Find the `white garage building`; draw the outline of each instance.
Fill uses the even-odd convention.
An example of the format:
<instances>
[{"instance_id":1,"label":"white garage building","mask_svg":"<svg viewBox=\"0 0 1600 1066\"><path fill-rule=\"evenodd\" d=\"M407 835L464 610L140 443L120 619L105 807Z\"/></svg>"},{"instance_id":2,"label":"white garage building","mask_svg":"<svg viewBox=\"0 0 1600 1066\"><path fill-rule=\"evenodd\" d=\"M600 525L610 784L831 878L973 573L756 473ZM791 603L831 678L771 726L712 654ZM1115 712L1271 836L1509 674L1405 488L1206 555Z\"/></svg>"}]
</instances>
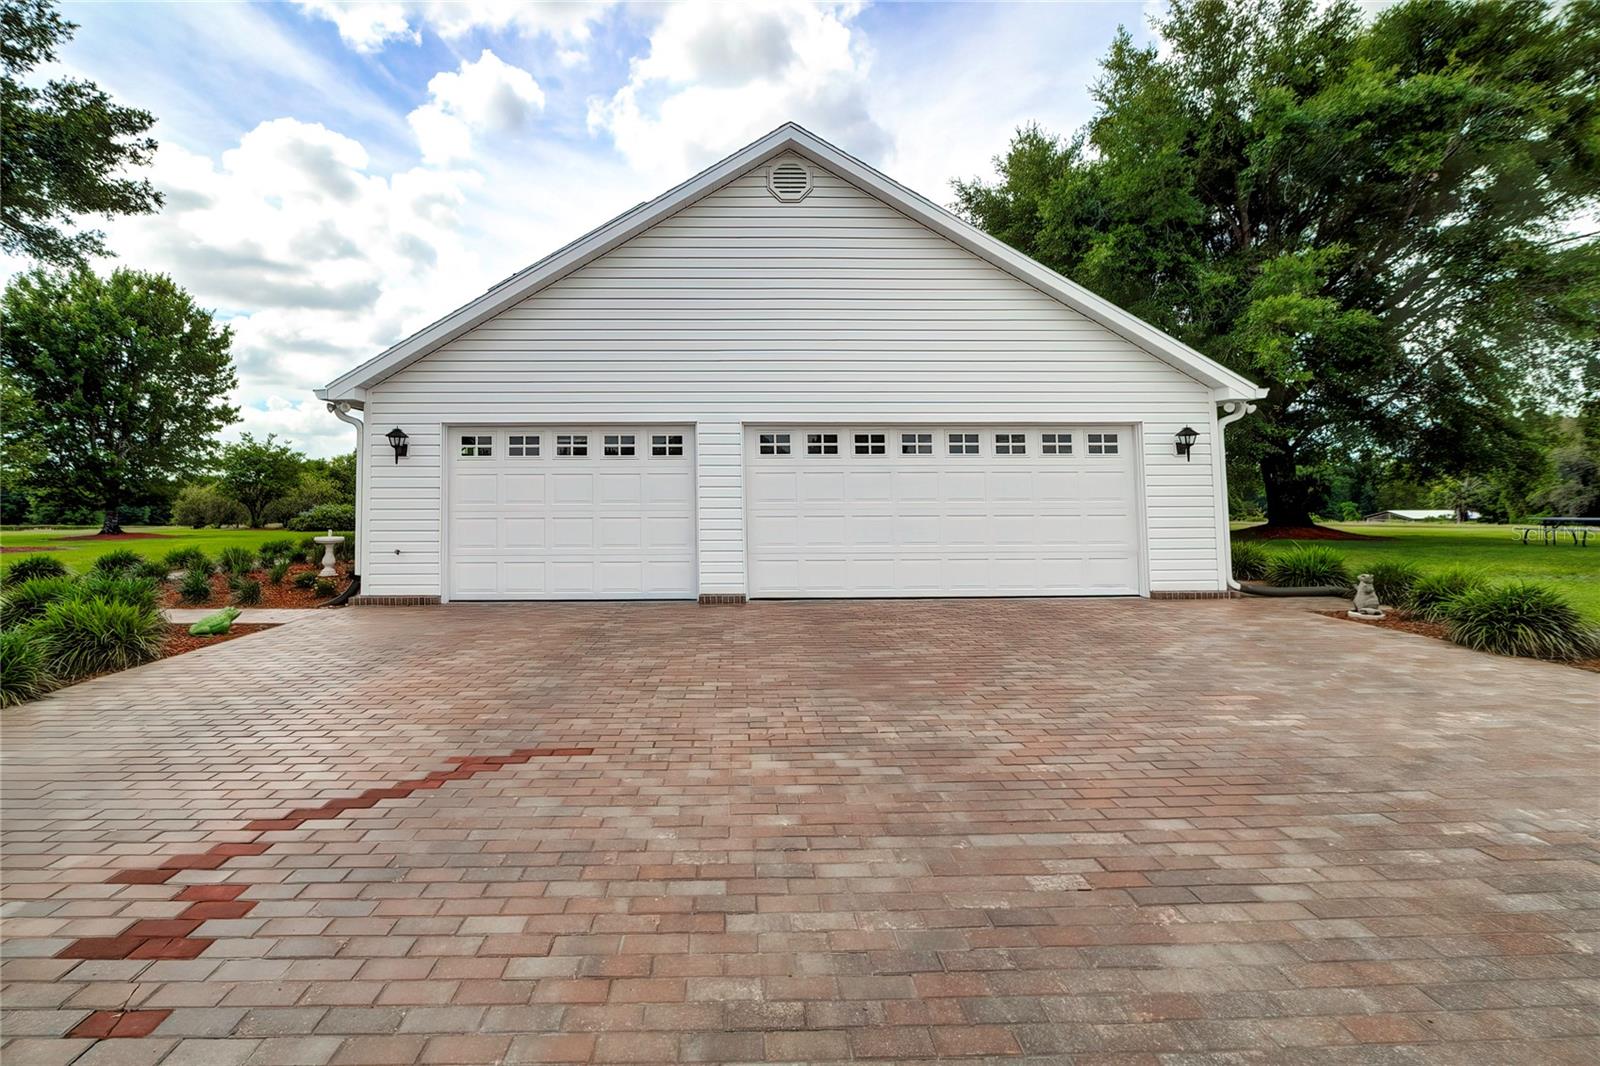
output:
<instances>
[{"instance_id":1,"label":"white garage building","mask_svg":"<svg viewBox=\"0 0 1600 1066\"><path fill-rule=\"evenodd\" d=\"M904 596L1221 594L1228 588L1228 542L1221 429L1264 390L990 237L804 130L788 124L668 192L563 248L318 391L346 421L359 422L358 564L367 603L452 600ZM1198 434L1185 454L1180 433Z\"/></svg>"}]
</instances>

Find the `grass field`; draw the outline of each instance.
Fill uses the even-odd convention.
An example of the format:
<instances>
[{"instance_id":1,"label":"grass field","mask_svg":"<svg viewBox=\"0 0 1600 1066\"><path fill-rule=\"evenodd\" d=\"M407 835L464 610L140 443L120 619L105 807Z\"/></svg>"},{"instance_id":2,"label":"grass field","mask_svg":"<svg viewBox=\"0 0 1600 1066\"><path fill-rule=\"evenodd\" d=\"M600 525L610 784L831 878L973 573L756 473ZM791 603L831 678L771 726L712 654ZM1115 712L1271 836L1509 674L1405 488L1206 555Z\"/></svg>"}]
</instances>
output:
<instances>
[{"instance_id":1,"label":"grass field","mask_svg":"<svg viewBox=\"0 0 1600 1066\"><path fill-rule=\"evenodd\" d=\"M1537 541L1524 546L1514 534L1515 526L1391 523L1332 523L1333 527L1353 533L1389 538L1371 541L1317 541L1343 554L1355 573L1365 563L1398 558L1428 570L1460 566L1482 570L1492 581L1535 580L1560 588L1581 611L1600 622L1600 542L1592 534L1587 548L1573 545L1570 539L1550 546ZM1297 542L1286 540L1259 541L1269 548L1284 547Z\"/></svg>"},{"instance_id":2,"label":"grass field","mask_svg":"<svg viewBox=\"0 0 1600 1066\"><path fill-rule=\"evenodd\" d=\"M179 547L199 547L213 558L224 548L236 545L254 549L265 541L287 538L298 540L311 534L282 530L192 529L181 527L130 527L125 531L158 534L154 537L122 540L74 539L97 532L97 527L12 531L0 532L0 545L7 547L45 547L72 571L79 573L89 570L99 556L113 550L126 549L156 559ZM21 560L46 553L40 552L8 552L0 556L0 572Z\"/></svg>"}]
</instances>

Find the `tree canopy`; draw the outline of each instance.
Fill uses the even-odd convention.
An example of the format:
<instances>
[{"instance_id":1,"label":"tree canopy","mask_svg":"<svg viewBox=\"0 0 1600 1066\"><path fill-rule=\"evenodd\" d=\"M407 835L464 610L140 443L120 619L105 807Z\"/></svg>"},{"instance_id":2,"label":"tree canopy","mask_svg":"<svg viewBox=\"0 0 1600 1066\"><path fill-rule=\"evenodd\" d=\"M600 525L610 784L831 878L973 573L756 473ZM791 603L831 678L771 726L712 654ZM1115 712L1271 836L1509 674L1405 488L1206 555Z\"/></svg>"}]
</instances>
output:
<instances>
[{"instance_id":1,"label":"tree canopy","mask_svg":"<svg viewBox=\"0 0 1600 1066\"><path fill-rule=\"evenodd\" d=\"M300 482L304 457L286 443L278 443L274 433L258 441L251 433L244 433L239 440L223 446L217 467L221 475L221 489L245 508L250 526L259 527L270 504L293 491Z\"/></svg>"},{"instance_id":2,"label":"tree canopy","mask_svg":"<svg viewBox=\"0 0 1600 1066\"><path fill-rule=\"evenodd\" d=\"M1409 0L1366 20L1350 2L1178 0L1154 24L1163 46L1138 48L1124 30L1113 42L1094 90L1097 112L1086 127L1065 141L1034 127L1021 129L998 164L999 181L957 182L958 210L994 235L1270 388L1257 416L1240 422L1229 442L1236 458L1259 471L1272 524L1303 525L1316 507L1329 460L1375 450L1423 475L1473 473L1525 461L1515 408L1570 405L1600 374L1600 241L1592 231L1600 208L1600 1L1578 0L1557 7L1518 0Z\"/></svg>"},{"instance_id":3,"label":"tree canopy","mask_svg":"<svg viewBox=\"0 0 1600 1066\"><path fill-rule=\"evenodd\" d=\"M41 86L27 83L26 77L38 64L55 60L57 46L70 38L76 25L61 18L47 0L0 0L0 175L0 243L6 252L60 265L83 265L89 256L108 254L101 232L90 230L72 232L78 215L93 214L108 216L149 213L162 205L162 196L148 180L124 175L128 167L149 163L157 143L145 135L156 120L146 111L119 106L92 82L76 79L53 79Z\"/></svg>"},{"instance_id":4,"label":"tree canopy","mask_svg":"<svg viewBox=\"0 0 1600 1066\"><path fill-rule=\"evenodd\" d=\"M137 499L166 490L178 479L199 470L214 453L218 430L238 419L238 410L225 400L236 379L230 355L231 334L168 277L121 268L105 279L85 270L66 273L37 270L16 277L4 293L5 330L0 335L0 373L26 400L24 425L7 428L25 438L40 457L30 472L30 485L62 505L93 505L104 509L103 532L120 532L120 508Z\"/></svg>"}]
</instances>

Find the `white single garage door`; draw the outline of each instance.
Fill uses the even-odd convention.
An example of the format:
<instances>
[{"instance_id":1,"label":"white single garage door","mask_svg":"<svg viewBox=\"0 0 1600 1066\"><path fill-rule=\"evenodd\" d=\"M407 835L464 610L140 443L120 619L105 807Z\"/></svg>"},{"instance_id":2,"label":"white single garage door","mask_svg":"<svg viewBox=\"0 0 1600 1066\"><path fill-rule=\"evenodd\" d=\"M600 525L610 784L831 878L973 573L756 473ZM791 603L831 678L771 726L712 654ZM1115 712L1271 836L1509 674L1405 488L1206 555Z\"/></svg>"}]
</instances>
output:
<instances>
[{"instance_id":1,"label":"white single garage door","mask_svg":"<svg viewBox=\"0 0 1600 1066\"><path fill-rule=\"evenodd\" d=\"M788 597L1137 594L1140 569L1137 472L1131 426L954 426L920 427L751 427L746 437L749 587L751 596Z\"/></svg>"},{"instance_id":2,"label":"white single garage door","mask_svg":"<svg viewBox=\"0 0 1600 1066\"><path fill-rule=\"evenodd\" d=\"M451 599L693 598L696 593L693 429L681 426L610 426L578 427L529 425L514 427L455 427L448 433L447 568Z\"/></svg>"}]
</instances>

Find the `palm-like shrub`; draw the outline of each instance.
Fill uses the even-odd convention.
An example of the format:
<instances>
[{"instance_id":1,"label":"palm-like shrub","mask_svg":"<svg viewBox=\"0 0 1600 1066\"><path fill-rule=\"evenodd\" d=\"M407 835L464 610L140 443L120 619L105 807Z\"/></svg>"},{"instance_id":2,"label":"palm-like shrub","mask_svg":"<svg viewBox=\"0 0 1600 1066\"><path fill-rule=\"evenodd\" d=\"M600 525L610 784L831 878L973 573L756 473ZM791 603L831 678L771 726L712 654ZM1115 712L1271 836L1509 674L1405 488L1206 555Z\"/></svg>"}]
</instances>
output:
<instances>
[{"instance_id":1,"label":"palm-like shrub","mask_svg":"<svg viewBox=\"0 0 1600 1066\"><path fill-rule=\"evenodd\" d=\"M1250 541L1237 541L1231 545L1232 574L1236 580L1259 580L1266 575L1270 556L1268 551L1260 544Z\"/></svg>"},{"instance_id":2,"label":"palm-like shrub","mask_svg":"<svg viewBox=\"0 0 1600 1066\"><path fill-rule=\"evenodd\" d=\"M213 566L204 551L197 547L184 547L171 550L163 557L163 564L170 570L180 570L184 571L201 570L209 573Z\"/></svg>"},{"instance_id":3,"label":"palm-like shrub","mask_svg":"<svg viewBox=\"0 0 1600 1066\"><path fill-rule=\"evenodd\" d=\"M71 597L81 599L98 599L127 604L149 610L156 610L159 585L155 580L130 575L122 576L114 574L96 572L84 576L71 590Z\"/></svg>"},{"instance_id":4,"label":"palm-like shrub","mask_svg":"<svg viewBox=\"0 0 1600 1066\"><path fill-rule=\"evenodd\" d=\"M292 563L290 558L283 557L277 559L269 568L267 576L269 581L275 585L281 584L284 580Z\"/></svg>"},{"instance_id":5,"label":"palm-like shrub","mask_svg":"<svg viewBox=\"0 0 1600 1066\"><path fill-rule=\"evenodd\" d=\"M1429 621L1443 621L1450 603L1465 593L1485 587L1487 583L1485 577L1478 571L1457 567L1422 575L1414 582L1404 603L1405 613Z\"/></svg>"},{"instance_id":6,"label":"palm-like shrub","mask_svg":"<svg viewBox=\"0 0 1600 1066\"><path fill-rule=\"evenodd\" d=\"M245 606L258 605L262 599L262 587L259 581L252 579L242 579L233 584L233 601L236 605Z\"/></svg>"},{"instance_id":7,"label":"palm-like shrub","mask_svg":"<svg viewBox=\"0 0 1600 1066\"><path fill-rule=\"evenodd\" d=\"M76 583L68 576L45 576L30 579L5 589L0 601L0 628L7 629L23 625L41 616L49 605L73 594Z\"/></svg>"},{"instance_id":8,"label":"palm-like shrub","mask_svg":"<svg viewBox=\"0 0 1600 1066\"><path fill-rule=\"evenodd\" d=\"M1270 557L1266 569L1266 578L1273 586L1301 588L1328 586L1349 588L1353 584L1346 563L1338 553L1322 545L1296 545L1286 550L1275 553Z\"/></svg>"},{"instance_id":9,"label":"palm-like shrub","mask_svg":"<svg viewBox=\"0 0 1600 1066\"><path fill-rule=\"evenodd\" d=\"M42 617L31 627L43 644L50 672L63 679L75 679L94 674L125 669L154 659L159 656L168 626L159 613L136 605L96 599L65 599L49 606Z\"/></svg>"},{"instance_id":10,"label":"palm-like shrub","mask_svg":"<svg viewBox=\"0 0 1600 1066\"><path fill-rule=\"evenodd\" d=\"M249 549L241 546L231 546L223 549L219 552L218 559L219 568L229 574L244 574L254 569L256 560L255 554Z\"/></svg>"},{"instance_id":11,"label":"palm-like shrub","mask_svg":"<svg viewBox=\"0 0 1600 1066\"><path fill-rule=\"evenodd\" d=\"M33 555L16 562L5 571L3 577L3 584L7 586L18 584L35 578L48 577L65 577L68 572L66 566L58 559L50 555Z\"/></svg>"},{"instance_id":12,"label":"palm-like shrub","mask_svg":"<svg viewBox=\"0 0 1600 1066\"><path fill-rule=\"evenodd\" d=\"M1446 638L1460 645L1498 654L1560 660L1581 659L1600 655L1600 630L1589 624L1557 590L1537 583L1518 581L1494 587L1483 586L1462 591L1444 610Z\"/></svg>"},{"instance_id":13,"label":"palm-like shrub","mask_svg":"<svg viewBox=\"0 0 1600 1066\"><path fill-rule=\"evenodd\" d=\"M179 598L188 603L205 603L210 599L212 591L208 569L188 569L178 585Z\"/></svg>"},{"instance_id":14,"label":"palm-like shrub","mask_svg":"<svg viewBox=\"0 0 1600 1066\"><path fill-rule=\"evenodd\" d=\"M1374 589L1380 601L1384 605L1399 606L1405 604L1414 585L1423 574L1415 564L1398 560L1384 560L1366 567L1365 572L1372 574Z\"/></svg>"},{"instance_id":15,"label":"palm-like shrub","mask_svg":"<svg viewBox=\"0 0 1600 1066\"><path fill-rule=\"evenodd\" d=\"M37 698L55 687L56 681L50 670L46 646L37 636L33 625L0 631L0 707L7 706Z\"/></svg>"},{"instance_id":16,"label":"palm-like shrub","mask_svg":"<svg viewBox=\"0 0 1600 1066\"><path fill-rule=\"evenodd\" d=\"M93 562L92 567L95 572L110 574L122 574L137 568L145 561L137 552L127 549L116 549L102 555Z\"/></svg>"}]
</instances>

